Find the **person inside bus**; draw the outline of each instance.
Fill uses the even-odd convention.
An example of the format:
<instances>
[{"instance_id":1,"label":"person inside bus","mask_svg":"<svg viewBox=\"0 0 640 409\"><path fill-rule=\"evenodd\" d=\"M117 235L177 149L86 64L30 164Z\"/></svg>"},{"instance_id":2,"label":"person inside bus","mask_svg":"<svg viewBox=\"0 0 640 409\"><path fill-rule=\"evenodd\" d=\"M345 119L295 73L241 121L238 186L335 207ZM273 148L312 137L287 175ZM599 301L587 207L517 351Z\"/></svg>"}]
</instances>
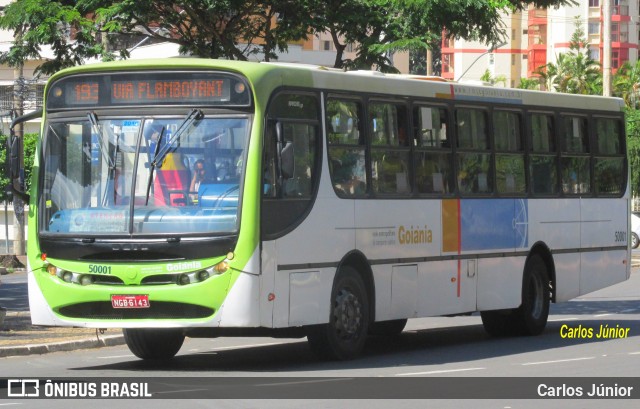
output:
<instances>
[{"instance_id":1,"label":"person inside bus","mask_svg":"<svg viewBox=\"0 0 640 409\"><path fill-rule=\"evenodd\" d=\"M192 201L197 202L198 192L199 188L202 183L210 183L215 180L215 176L208 173L205 167L205 161L202 159L198 159L194 164L193 174L189 190L191 197Z\"/></svg>"}]
</instances>

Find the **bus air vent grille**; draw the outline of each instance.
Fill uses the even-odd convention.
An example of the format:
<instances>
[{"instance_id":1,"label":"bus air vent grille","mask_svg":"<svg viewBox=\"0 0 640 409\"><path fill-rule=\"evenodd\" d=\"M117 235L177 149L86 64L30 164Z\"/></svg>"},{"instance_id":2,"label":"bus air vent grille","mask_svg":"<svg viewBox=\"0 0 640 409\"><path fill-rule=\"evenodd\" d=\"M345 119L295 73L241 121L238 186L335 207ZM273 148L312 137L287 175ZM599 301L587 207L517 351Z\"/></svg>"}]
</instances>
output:
<instances>
[{"instance_id":1,"label":"bus air vent grille","mask_svg":"<svg viewBox=\"0 0 640 409\"><path fill-rule=\"evenodd\" d=\"M65 317L85 319L120 320L139 319L188 319L205 318L214 314L214 309L192 304L173 302L150 301L150 308L135 308L131 309L119 308L113 308L110 302L91 302L75 304L60 308L58 312Z\"/></svg>"}]
</instances>

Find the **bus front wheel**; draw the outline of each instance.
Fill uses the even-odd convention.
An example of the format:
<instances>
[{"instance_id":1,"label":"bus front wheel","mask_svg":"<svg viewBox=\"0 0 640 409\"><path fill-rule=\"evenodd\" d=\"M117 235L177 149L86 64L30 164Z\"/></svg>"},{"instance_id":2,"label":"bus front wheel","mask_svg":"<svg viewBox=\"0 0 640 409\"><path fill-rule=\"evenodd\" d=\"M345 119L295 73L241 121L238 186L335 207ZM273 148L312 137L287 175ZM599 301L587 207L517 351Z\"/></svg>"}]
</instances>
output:
<instances>
[{"instance_id":1,"label":"bus front wheel","mask_svg":"<svg viewBox=\"0 0 640 409\"><path fill-rule=\"evenodd\" d=\"M359 355L363 348L367 337L369 321L369 302L364 282L355 269L348 266L341 268L334 282L331 297L329 324L317 325L309 327L307 333L308 342L313 351L323 359L338 360L345 360L352 359Z\"/></svg>"},{"instance_id":2,"label":"bus front wheel","mask_svg":"<svg viewBox=\"0 0 640 409\"><path fill-rule=\"evenodd\" d=\"M185 336L181 330L173 329L123 329L124 337L126 343L132 353L139 358L147 360L162 360L169 359L176 355L184 342Z\"/></svg>"}]
</instances>

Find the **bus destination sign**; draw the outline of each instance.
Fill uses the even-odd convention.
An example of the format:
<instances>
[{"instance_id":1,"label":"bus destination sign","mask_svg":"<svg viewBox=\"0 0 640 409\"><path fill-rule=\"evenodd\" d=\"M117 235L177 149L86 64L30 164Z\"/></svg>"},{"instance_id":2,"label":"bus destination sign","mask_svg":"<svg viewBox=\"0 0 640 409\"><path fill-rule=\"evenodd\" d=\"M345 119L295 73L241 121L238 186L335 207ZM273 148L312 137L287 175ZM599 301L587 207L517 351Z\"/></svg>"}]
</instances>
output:
<instances>
[{"instance_id":1,"label":"bus destination sign","mask_svg":"<svg viewBox=\"0 0 640 409\"><path fill-rule=\"evenodd\" d=\"M48 94L47 105L50 109L85 106L129 106L180 105L198 103L206 105L249 105L250 99L245 83L239 78L231 75L219 73L150 73L144 74L112 74L72 77L66 77L56 82L51 88Z\"/></svg>"},{"instance_id":2,"label":"bus destination sign","mask_svg":"<svg viewBox=\"0 0 640 409\"><path fill-rule=\"evenodd\" d=\"M194 101L225 101L229 99L230 95L230 88L228 79L197 79L183 80L177 79L175 80L143 80L113 81L111 85L111 102L114 104L139 104L160 103L185 100Z\"/></svg>"}]
</instances>

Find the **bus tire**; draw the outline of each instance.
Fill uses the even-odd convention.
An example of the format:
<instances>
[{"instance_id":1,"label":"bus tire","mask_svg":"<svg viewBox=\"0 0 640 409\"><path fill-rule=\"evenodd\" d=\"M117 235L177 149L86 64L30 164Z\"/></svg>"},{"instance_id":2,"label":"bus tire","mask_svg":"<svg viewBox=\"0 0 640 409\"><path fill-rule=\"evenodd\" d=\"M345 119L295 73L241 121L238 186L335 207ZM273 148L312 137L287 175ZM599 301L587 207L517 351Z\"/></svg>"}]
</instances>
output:
<instances>
[{"instance_id":1,"label":"bus tire","mask_svg":"<svg viewBox=\"0 0 640 409\"><path fill-rule=\"evenodd\" d=\"M321 359L334 360L347 360L355 358L361 353L368 333L369 315L369 302L365 285L361 277L353 267L345 266L340 269L334 281L331 296L329 323L308 327L307 336L310 347Z\"/></svg>"},{"instance_id":2,"label":"bus tire","mask_svg":"<svg viewBox=\"0 0 640 409\"><path fill-rule=\"evenodd\" d=\"M525 266L522 290L522 304L516 311L517 320L520 327L519 332L524 335L540 335L546 326L549 312L550 302L550 286L549 277L546 264L539 255L535 254L530 257Z\"/></svg>"},{"instance_id":3,"label":"bus tire","mask_svg":"<svg viewBox=\"0 0 640 409\"><path fill-rule=\"evenodd\" d=\"M139 358L147 360L165 360L174 357L180 349L184 341L185 336L181 330L175 329L123 329L125 342L132 353Z\"/></svg>"},{"instance_id":4,"label":"bus tire","mask_svg":"<svg viewBox=\"0 0 640 409\"><path fill-rule=\"evenodd\" d=\"M494 337L504 337L516 335L517 331L517 326L515 320L515 316L516 310L496 310L492 311L481 311L481 318L485 331L490 335Z\"/></svg>"},{"instance_id":5,"label":"bus tire","mask_svg":"<svg viewBox=\"0 0 640 409\"><path fill-rule=\"evenodd\" d=\"M398 319L394 320L374 322L369 325L369 335L380 336L396 336L402 333L407 323L407 319Z\"/></svg>"}]
</instances>

